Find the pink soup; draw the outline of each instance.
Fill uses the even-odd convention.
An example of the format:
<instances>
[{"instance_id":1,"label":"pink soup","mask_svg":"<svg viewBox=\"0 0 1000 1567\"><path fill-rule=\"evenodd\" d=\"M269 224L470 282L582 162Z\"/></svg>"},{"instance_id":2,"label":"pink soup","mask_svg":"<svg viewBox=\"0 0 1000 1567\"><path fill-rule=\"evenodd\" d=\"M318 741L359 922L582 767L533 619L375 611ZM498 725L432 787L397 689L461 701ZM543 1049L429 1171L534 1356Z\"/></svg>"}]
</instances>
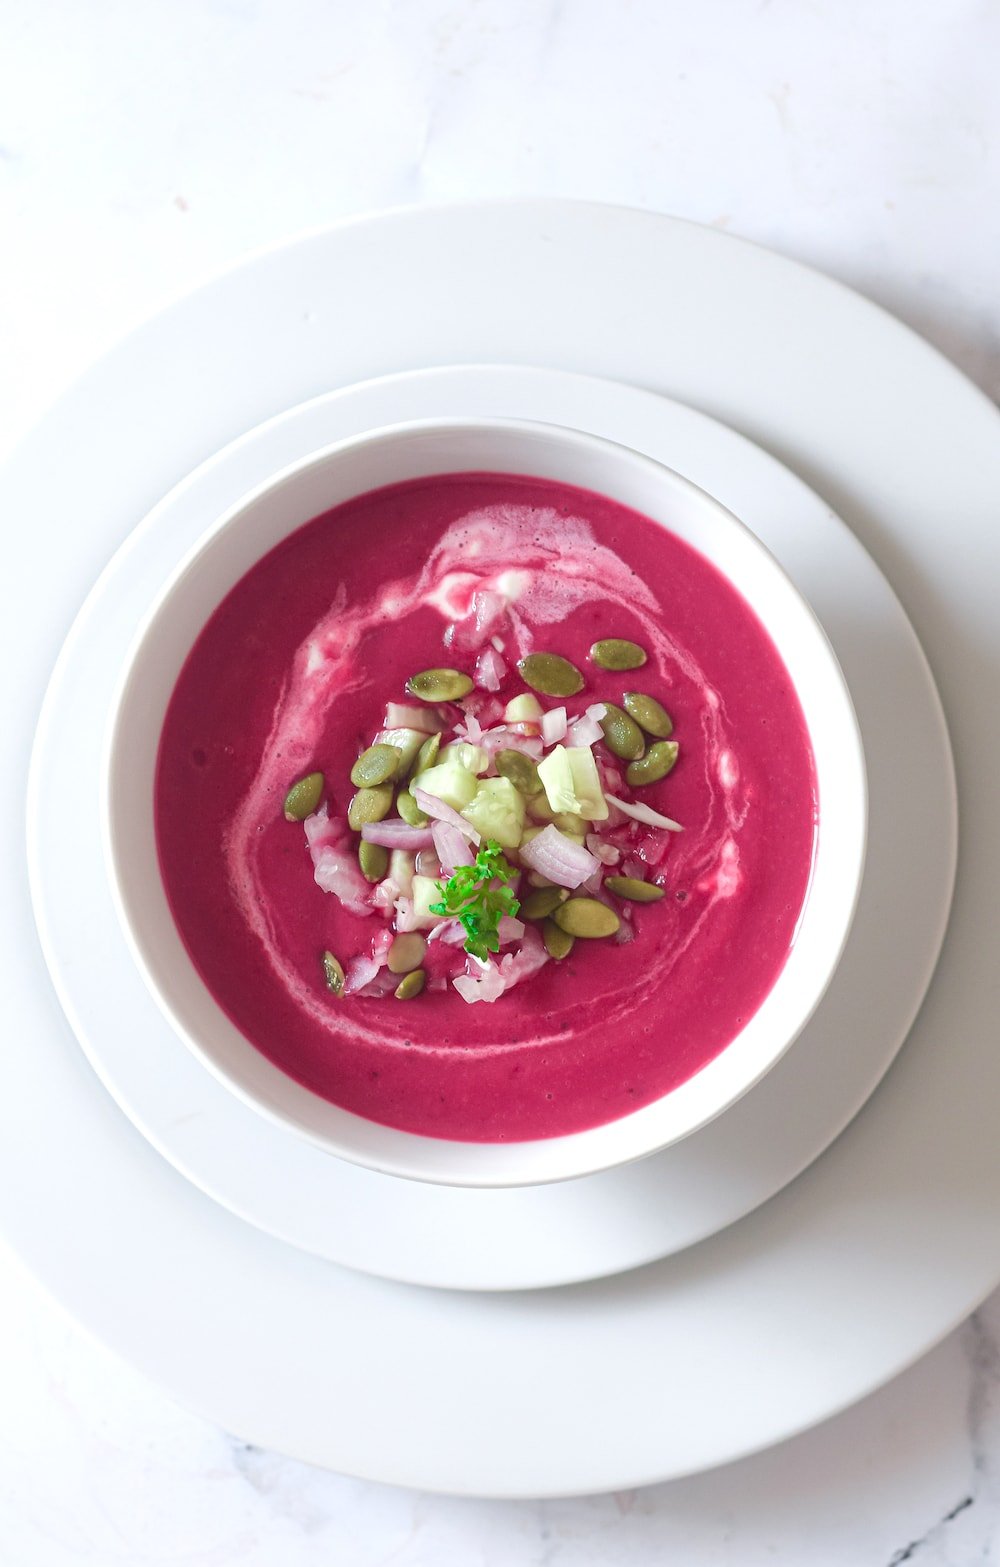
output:
<instances>
[{"instance_id":1,"label":"pink soup","mask_svg":"<svg viewBox=\"0 0 1000 1567\"><path fill-rule=\"evenodd\" d=\"M809 881L816 829L816 784L809 737L790 677L755 613L709 562L658 524L594 493L527 477L456 473L370 492L308 522L252 567L215 611L188 657L169 704L158 759L155 806L160 864L174 917L191 958L214 998L255 1048L312 1091L359 1115L420 1134L475 1141L527 1140L582 1130L622 1116L672 1091L725 1049L766 997L788 957ZM549 825L587 876L557 898L589 897L614 910L618 929L603 939L577 939L566 957L549 955L542 924L507 913L499 949L479 958L465 951L466 928L444 914L418 920L410 875L417 863L445 886L450 867L419 819L421 851L398 853L377 883L358 871L359 834L347 825L353 763L385 727L387 703L421 708L405 685L416 672L445 666L476 682L466 698L430 709L425 727L472 746L480 781L497 777L500 745L543 764L556 747L589 746L608 812L592 823L554 812L545 793L527 794L524 847ZM650 695L669 713L677 760L658 782L628 784L626 760L612 754L599 730L603 702L621 706L626 691ZM537 697L547 719L508 720L507 704L529 692L517 662L543 650L568 659L585 677L579 694ZM386 957L396 933L417 930L425 943L422 993L401 1001ZM644 666L620 673L598 666L589 650L599 638L630 639L647 655ZM282 808L290 784L321 771L322 802L306 821L287 821ZM550 880L508 846L508 909ZM452 825L458 858L470 859L486 844ZM330 992L323 954L339 959L348 993ZM651 888L639 902L611 890L622 875Z\"/></svg>"}]
</instances>

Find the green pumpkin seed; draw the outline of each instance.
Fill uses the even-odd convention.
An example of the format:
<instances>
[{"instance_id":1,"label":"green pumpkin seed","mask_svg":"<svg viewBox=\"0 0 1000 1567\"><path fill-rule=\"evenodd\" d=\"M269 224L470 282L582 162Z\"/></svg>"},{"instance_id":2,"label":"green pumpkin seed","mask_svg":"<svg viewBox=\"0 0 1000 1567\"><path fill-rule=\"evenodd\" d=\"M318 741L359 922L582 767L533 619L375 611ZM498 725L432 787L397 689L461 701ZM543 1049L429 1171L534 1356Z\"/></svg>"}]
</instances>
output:
<instances>
[{"instance_id":1,"label":"green pumpkin seed","mask_svg":"<svg viewBox=\"0 0 1000 1567\"><path fill-rule=\"evenodd\" d=\"M394 777L399 768L401 760L401 753L397 747L386 743L378 743L367 748L357 760L351 770L351 782L357 787L371 787L383 784Z\"/></svg>"},{"instance_id":2,"label":"green pumpkin seed","mask_svg":"<svg viewBox=\"0 0 1000 1567\"><path fill-rule=\"evenodd\" d=\"M624 876L608 876L604 882L605 888L621 899L639 903L651 903L661 900L664 896L664 888L635 878Z\"/></svg>"},{"instance_id":3,"label":"green pumpkin seed","mask_svg":"<svg viewBox=\"0 0 1000 1567\"><path fill-rule=\"evenodd\" d=\"M520 918L531 920L545 920L568 896L566 890L556 886L548 886L534 890L523 899L518 912Z\"/></svg>"},{"instance_id":4,"label":"green pumpkin seed","mask_svg":"<svg viewBox=\"0 0 1000 1567\"><path fill-rule=\"evenodd\" d=\"M536 692L553 697L567 697L579 693L584 687L584 676L572 663L557 654L542 652L528 655L520 660L517 667L525 683Z\"/></svg>"},{"instance_id":5,"label":"green pumpkin seed","mask_svg":"<svg viewBox=\"0 0 1000 1567\"><path fill-rule=\"evenodd\" d=\"M426 952L426 940L419 932L411 932L397 935L390 946L387 958L387 965L391 973L403 975L420 968Z\"/></svg>"},{"instance_id":6,"label":"green pumpkin seed","mask_svg":"<svg viewBox=\"0 0 1000 1567\"><path fill-rule=\"evenodd\" d=\"M358 847L358 857L360 868L366 880L372 883L378 882L384 879L388 870L388 852L385 847L362 840Z\"/></svg>"},{"instance_id":7,"label":"green pumpkin seed","mask_svg":"<svg viewBox=\"0 0 1000 1567\"><path fill-rule=\"evenodd\" d=\"M631 763L626 770L627 783L633 787L647 785L660 780L668 774L676 763L679 747L677 741L669 740L654 743L642 758Z\"/></svg>"},{"instance_id":8,"label":"green pumpkin seed","mask_svg":"<svg viewBox=\"0 0 1000 1567\"><path fill-rule=\"evenodd\" d=\"M468 674L449 668L432 668L415 674L405 683L408 693L425 702L456 701L469 694L473 688L473 680Z\"/></svg>"},{"instance_id":9,"label":"green pumpkin seed","mask_svg":"<svg viewBox=\"0 0 1000 1567\"><path fill-rule=\"evenodd\" d=\"M575 943L575 937L563 929L551 918L547 918L544 922L542 932L543 941L546 949L551 957L557 960L561 960L568 956Z\"/></svg>"},{"instance_id":10,"label":"green pumpkin seed","mask_svg":"<svg viewBox=\"0 0 1000 1567\"><path fill-rule=\"evenodd\" d=\"M320 802L324 787L324 776L322 772L314 772L298 780L289 790L285 798L283 808L285 818L289 821L302 821L315 812Z\"/></svg>"},{"instance_id":11,"label":"green pumpkin seed","mask_svg":"<svg viewBox=\"0 0 1000 1567\"><path fill-rule=\"evenodd\" d=\"M538 774L537 766L531 758L519 751L511 749L504 749L497 752L494 759L498 774L508 779L521 794L529 797L537 795L542 790L542 784Z\"/></svg>"},{"instance_id":12,"label":"green pumpkin seed","mask_svg":"<svg viewBox=\"0 0 1000 1567\"><path fill-rule=\"evenodd\" d=\"M394 992L395 998L404 1001L414 998L423 991L427 977L423 969L418 968L406 974Z\"/></svg>"},{"instance_id":13,"label":"green pumpkin seed","mask_svg":"<svg viewBox=\"0 0 1000 1567\"><path fill-rule=\"evenodd\" d=\"M639 726L629 714L613 703L605 702L605 716L599 721L608 747L616 757L623 760L632 761L642 756L645 748L645 741Z\"/></svg>"},{"instance_id":14,"label":"green pumpkin seed","mask_svg":"<svg viewBox=\"0 0 1000 1567\"><path fill-rule=\"evenodd\" d=\"M325 983L330 993L339 998L344 995L345 976L343 968L337 958L329 951L324 951L322 961Z\"/></svg>"},{"instance_id":15,"label":"green pumpkin seed","mask_svg":"<svg viewBox=\"0 0 1000 1567\"><path fill-rule=\"evenodd\" d=\"M359 831L365 823L381 821L388 815L392 805L393 790L389 784L360 789L353 797L348 808L348 823L353 830Z\"/></svg>"},{"instance_id":16,"label":"green pumpkin seed","mask_svg":"<svg viewBox=\"0 0 1000 1567\"><path fill-rule=\"evenodd\" d=\"M441 733L437 732L428 737L421 746L417 754L412 771L412 776L416 777L434 765L437 759L441 743Z\"/></svg>"},{"instance_id":17,"label":"green pumpkin seed","mask_svg":"<svg viewBox=\"0 0 1000 1567\"><path fill-rule=\"evenodd\" d=\"M396 805L399 816L410 826L422 828L427 827L429 819L417 804L411 793L407 790L400 790L396 800Z\"/></svg>"},{"instance_id":18,"label":"green pumpkin seed","mask_svg":"<svg viewBox=\"0 0 1000 1567\"><path fill-rule=\"evenodd\" d=\"M619 916L607 905L595 899L580 897L570 899L558 907L553 913L552 918L558 927L571 936L591 939L611 936L620 928Z\"/></svg>"},{"instance_id":19,"label":"green pumpkin seed","mask_svg":"<svg viewBox=\"0 0 1000 1567\"><path fill-rule=\"evenodd\" d=\"M622 639L604 639L594 643L590 650L590 659L604 669L615 671L625 671L641 667L647 662L647 655L641 647L633 642Z\"/></svg>"},{"instance_id":20,"label":"green pumpkin seed","mask_svg":"<svg viewBox=\"0 0 1000 1567\"><path fill-rule=\"evenodd\" d=\"M673 733L673 720L660 703L646 694L635 692L625 692L623 699L624 709L644 731L659 739L666 739Z\"/></svg>"}]
</instances>

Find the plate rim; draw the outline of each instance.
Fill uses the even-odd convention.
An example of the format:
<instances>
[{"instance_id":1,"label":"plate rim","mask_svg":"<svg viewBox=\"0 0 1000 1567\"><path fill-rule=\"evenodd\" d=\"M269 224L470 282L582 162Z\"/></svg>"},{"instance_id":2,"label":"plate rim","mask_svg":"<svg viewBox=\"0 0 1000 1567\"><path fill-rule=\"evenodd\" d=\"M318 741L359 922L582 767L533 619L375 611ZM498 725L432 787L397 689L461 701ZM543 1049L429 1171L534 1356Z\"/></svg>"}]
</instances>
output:
<instances>
[{"instance_id":1,"label":"plate rim","mask_svg":"<svg viewBox=\"0 0 1000 1567\"><path fill-rule=\"evenodd\" d=\"M144 536L160 528L187 496L225 467L237 449L267 441L277 425L292 426L342 400L351 403L405 383L418 387L418 397L428 381L456 381L484 375L487 381L527 377L553 386L553 400L571 383L605 397L618 398L659 412L667 404L671 418L718 433L710 438L752 454L752 461L770 469L776 478L801 491L812 503L829 511L837 529L855 541L846 525L822 500L780 462L725 425L670 398L594 375L502 364L442 366L375 378L311 398L250 430L181 479L142 519L127 541L128 550L141 550ZM291 1245L303 1244L255 1215L247 1203L220 1193L218 1179L194 1175L192 1154L178 1152L122 1092L118 1072L109 1069L65 984L64 964L47 918L50 896L43 886L49 880L40 853L42 841L38 820L39 770L52 753L50 698L80 650L80 626L85 634L92 607L121 569L122 550L111 559L85 599L58 660L42 705L29 774L29 874L34 912L49 972L82 1051L114 1100L157 1152L197 1187L238 1218ZM899 1053L933 976L936 954L928 972L921 976L918 1000L907 999L908 1025L888 1056L881 1052L873 1081L870 1065L863 1074L865 1087L852 1094L852 1110L837 1119L835 1129L781 1181L747 1207L676 1245L651 1247L627 1261L540 1279L524 1276L505 1282L476 1282L475 1278L419 1277L385 1267L373 1267L314 1245L304 1248L314 1254L395 1282L447 1289L502 1291L559 1287L606 1277L673 1255L742 1220L800 1175L827 1150L871 1096ZM937 955L944 937L954 889L956 860L957 804L954 767L946 719L926 655L900 604L900 634L910 636L912 653L922 673L929 713L943 733L943 779L948 797L948 878L938 908L933 943ZM858 545L866 564L899 605L891 586L866 549ZM139 624L145 623L151 599L144 592ZM579 1180L593 1182L613 1172L598 1171ZM648 1164L669 1151L662 1150L637 1163ZM447 1190L436 1183L427 1183L435 1193ZM262 1114L251 1104L243 1105L254 1115ZM186 545L183 560L191 554Z\"/></svg>"},{"instance_id":2,"label":"plate rim","mask_svg":"<svg viewBox=\"0 0 1000 1567\"><path fill-rule=\"evenodd\" d=\"M991 470L994 466L998 431L996 408L982 392L970 382L935 349L921 339L910 329L873 304L842 285L826 279L797 262L788 260L761 247L751 247L780 269L794 270L828 284L850 299L854 312L860 312L867 325L879 317L892 326L891 340L895 346L904 337L919 347L923 363L933 367L935 375L943 374L944 367L952 374L947 378L952 382L956 394L954 401L964 399L963 413L970 420L977 440L981 435L984 448L988 439ZM914 1325L909 1331L919 1333L919 1344L909 1351L900 1351L897 1343L888 1365L881 1363L877 1372L869 1372L863 1387L856 1386L841 1399L831 1396L826 1396L822 1410L816 1413L784 1423L780 1431L771 1430L758 1445L765 1445L793 1432L802 1429L860 1397L864 1391L873 1389L922 1354L970 1310L997 1284L997 1260L993 1258L988 1269L981 1265L977 1267L974 1293L970 1296L970 1284L963 1286L966 1291L963 1300L942 1327L943 1318L937 1322L932 1332ZM757 1449L752 1442L742 1440L725 1453L714 1453L709 1459L703 1455L690 1465L674 1463L665 1469L662 1463L653 1475L647 1471L641 1479L603 1479L593 1483L573 1481L572 1486L551 1482L541 1490L533 1489L529 1492L516 1486L498 1489L493 1482L486 1491L478 1487L451 1487L437 1483L437 1489L455 1489L465 1494L515 1495L561 1495L605 1488L607 1484L621 1483L625 1484L644 1483L648 1480L690 1472ZM536 202L524 203L518 198L512 198L504 204L507 214L520 207L536 212L539 206L556 215L555 221L570 221L566 215L570 209L585 208L594 213L627 218L632 208L611 208L592 203L570 203L538 198ZM78 379L71 390L44 415L40 423L27 437L27 459L25 455L26 445L23 441L17 449L22 463L31 457L31 436L37 441L42 429L62 417L72 401L93 374L91 370ZM8 1236L18 1233L21 1244L19 1249L26 1255L34 1258L35 1271L42 1273L43 1269L38 1257L38 1246L30 1244L35 1237L8 1217L6 1225ZM909 1075L896 1072L893 1087L894 1094L905 1099L909 1086ZM700 229L702 239L710 239L715 243L733 243L731 236L722 235L709 229ZM676 221L653 213L643 212L642 217L654 221L663 228ZM952 959L948 963L949 976L957 961L949 950L955 943L946 942L945 960ZM88 1305L93 1310L96 1303L77 1301L77 1315L88 1316ZM403 209L408 216L423 218L428 209L419 207ZM337 235L340 225L336 225L316 231L323 235ZM497 203L483 203L476 210L480 212L495 210ZM141 334L141 328L125 337L124 342L128 343ZM443 210L452 215L466 209L450 206ZM404 1478L402 1483L428 1483L422 1479ZM202 292L198 290L185 298L190 301L198 299ZM957 890L961 896L963 879L960 873ZM361 1473L373 1472L362 1466L352 1471ZM969 896L980 896L974 883ZM848 1132L847 1139L853 1144L858 1140ZM973 879L966 862L966 880ZM109 349L109 355L98 363L106 366L111 353ZM231 277L234 269L227 269L223 276ZM697 230L699 225L685 224L688 229ZM354 224L372 221L368 219L355 219ZM129 1351L119 1348L119 1352L129 1358ZM218 1415L207 1412L208 1418L217 1419ZM275 252L280 253L285 247L275 247ZM50 1265L46 1277L55 1271ZM386 1478L384 1464L380 1477ZM178 1206L183 1206L183 1198L178 1198ZM17 896L23 892L23 888L17 888ZM970 392L975 400L975 407L970 398ZM13 891L11 897L12 904L16 895ZM346 1467L338 1460L338 1467ZM898 578L895 590L899 591ZM915 625L920 629L919 618ZM156 1371L147 1373L156 1376ZM97 1112L96 1104L91 1107ZM774 1200L780 1204L781 1198ZM320 1458L313 1461L326 1461Z\"/></svg>"}]
</instances>

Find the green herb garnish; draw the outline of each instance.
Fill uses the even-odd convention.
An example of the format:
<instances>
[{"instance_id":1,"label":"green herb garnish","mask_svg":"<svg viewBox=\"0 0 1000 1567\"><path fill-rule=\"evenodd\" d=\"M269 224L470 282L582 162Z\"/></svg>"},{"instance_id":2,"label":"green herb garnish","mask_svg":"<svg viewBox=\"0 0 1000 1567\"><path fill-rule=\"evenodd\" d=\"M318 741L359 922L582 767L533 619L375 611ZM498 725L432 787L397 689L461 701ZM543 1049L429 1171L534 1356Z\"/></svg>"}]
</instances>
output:
<instances>
[{"instance_id":1,"label":"green herb garnish","mask_svg":"<svg viewBox=\"0 0 1000 1567\"><path fill-rule=\"evenodd\" d=\"M446 883L437 883L443 901L430 905L430 912L459 920L466 932L464 951L482 960L499 951L498 927L503 915L515 916L520 905L512 890L503 884L515 879L518 873L505 858L500 845L493 840L479 849L474 865L458 868Z\"/></svg>"}]
</instances>

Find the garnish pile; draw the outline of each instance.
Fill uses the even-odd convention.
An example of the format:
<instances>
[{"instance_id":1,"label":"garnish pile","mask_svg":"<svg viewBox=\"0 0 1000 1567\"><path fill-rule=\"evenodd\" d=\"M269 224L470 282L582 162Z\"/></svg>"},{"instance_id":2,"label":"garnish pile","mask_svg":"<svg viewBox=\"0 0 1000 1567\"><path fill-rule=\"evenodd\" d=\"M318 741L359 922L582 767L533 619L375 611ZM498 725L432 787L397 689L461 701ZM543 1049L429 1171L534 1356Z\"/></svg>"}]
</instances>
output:
<instances>
[{"instance_id":1,"label":"garnish pile","mask_svg":"<svg viewBox=\"0 0 1000 1567\"><path fill-rule=\"evenodd\" d=\"M303 824L316 882L353 913L380 919L370 952L354 954L345 965L329 950L321 955L321 972L333 996L394 994L400 1001L451 985L467 1002L493 1002L550 961L566 959L577 939L632 941L636 907L662 900L669 839L681 826L632 795L669 775L679 756L671 719L654 696L625 690L621 705L603 701L571 711L567 702L585 689L584 673L555 652L531 652L509 670L500 635L505 605L477 602L497 596L477 592L468 619L448 628L445 643L477 655L472 674L454 667L423 670L408 680L406 703L388 701L382 727L354 764L346 817L334 815L325 776L317 770L295 781L283 802L286 819ZM588 657L598 668L623 672L643 667L647 653L632 641L609 639L595 643Z\"/></svg>"}]
</instances>

